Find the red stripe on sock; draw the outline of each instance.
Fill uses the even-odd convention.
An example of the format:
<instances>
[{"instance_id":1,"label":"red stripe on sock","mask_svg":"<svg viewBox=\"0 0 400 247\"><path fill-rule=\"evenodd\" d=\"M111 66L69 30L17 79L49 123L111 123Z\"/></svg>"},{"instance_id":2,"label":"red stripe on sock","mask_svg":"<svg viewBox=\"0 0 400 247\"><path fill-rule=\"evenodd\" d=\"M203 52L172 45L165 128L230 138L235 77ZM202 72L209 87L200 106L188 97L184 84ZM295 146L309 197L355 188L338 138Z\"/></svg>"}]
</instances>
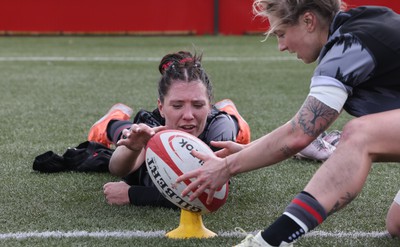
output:
<instances>
[{"instance_id":1,"label":"red stripe on sock","mask_svg":"<svg viewBox=\"0 0 400 247\"><path fill-rule=\"evenodd\" d=\"M315 210L307 204L300 200L296 198L294 199L293 199L292 203L294 203L298 205L304 209L309 213L317 220L318 224L321 224L323 221L323 219L321 215Z\"/></svg>"}]
</instances>

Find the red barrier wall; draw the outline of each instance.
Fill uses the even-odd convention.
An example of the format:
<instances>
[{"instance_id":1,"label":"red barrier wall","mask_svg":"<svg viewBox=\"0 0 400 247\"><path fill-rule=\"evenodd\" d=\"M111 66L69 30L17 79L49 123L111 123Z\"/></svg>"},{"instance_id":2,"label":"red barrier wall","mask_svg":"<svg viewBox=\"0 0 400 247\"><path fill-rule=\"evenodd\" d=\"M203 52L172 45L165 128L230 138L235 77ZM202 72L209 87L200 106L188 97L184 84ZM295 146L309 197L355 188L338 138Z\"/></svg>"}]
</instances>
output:
<instances>
[{"instance_id":1,"label":"red barrier wall","mask_svg":"<svg viewBox=\"0 0 400 247\"><path fill-rule=\"evenodd\" d=\"M220 4L219 17L219 27L220 33L225 35L238 34L243 34L256 32L260 33L266 31L268 27L268 22L263 21L260 17L254 17L252 10L252 4L254 0L240 0L236 1L232 0L219 0Z\"/></svg>"},{"instance_id":2,"label":"red barrier wall","mask_svg":"<svg viewBox=\"0 0 400 247\"><path fill-rule=\"evenodd\" d=\"M0 0L0 7L1 11L0 20L0 30L10 32L43 32L47 33L58 32L68 33L79 32L83 33L88 32L108 32L106 33L143 32L195 32L199 34L212 33L213 29L213 0L190 1L186 0L70 0Z\"/></svg>"},{"instance_id":3,"label":"red barrier wall","mask_svg":"<svg viewBox=\"0 0 400 247\"><path fill-rule=\"evenodd\" d=\"M213 34L215 30L224 35L238 35L248 33L266 31L268 25L259 18L254 18L252 11L252 0L219 0L218 19L214 24L214 0L117 0L0 0L0 33L7 34L30 33L51 33L58 34L81 33L152 34L187 34L191 33L198 34ZM362 5L382 5L390 7L400 14L400 0L348 0L347 4L351 7Z\"/></svg>"},{"instance_id":4,"label":"red barrier wall","mask_svg":"<svg viewBox=\"0 0 400 247\"><path fill-rule=\"evenodd\" d=\"M385 6L391 8L398 13L400 13L400 1L398 0L343 0L347 3L348 7L352 7L364 5L372 5Z\"/></svg>"}]
</instances>

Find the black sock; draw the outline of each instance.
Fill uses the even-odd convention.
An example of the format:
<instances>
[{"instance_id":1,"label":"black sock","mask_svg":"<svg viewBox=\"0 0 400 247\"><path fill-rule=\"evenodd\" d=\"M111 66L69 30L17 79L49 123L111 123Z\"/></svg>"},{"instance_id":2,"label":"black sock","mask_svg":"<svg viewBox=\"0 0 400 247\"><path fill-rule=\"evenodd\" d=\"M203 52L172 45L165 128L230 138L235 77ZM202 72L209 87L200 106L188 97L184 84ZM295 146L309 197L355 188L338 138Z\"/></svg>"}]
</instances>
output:
<instances>
[{"instance_id":1,"label":"black sock","mask_svg":"<svg viewBox=\"0 0 400 247\"><path fill-rule=\"evenodd\" d=\"M128 129L131 127L132 123L133 122L122 120L112 120L108 123L107 130L107 137L112 143L116 144L121 137L122 133L122 132L124 129Z\"/></svg>"},{"instance_id":2,"label":"black sock","mask_svg":"<svg viewBox=\"0 0 400 247\"><path fill-rule=\"evenodd\" d=\"M270 226L261 233L261 235L265 241L274 246L279 246L283 241L289 243L294 241L323 222L327 216L325 210L313 196L304 191L297 195L287 207L284 214L279 218Z\"/></svg>"},{"instance_id":3,"label":"black sock","mask_svg":"<svg viewBox=\"0 0 400 247\"><path fill-rule=\"evenodd\" d=\"M271 225L268 228L261 232L261 235L266 242L273 246L279 246L282 241L289 243L295 240L301 236L305 234L305 231L294 221L286 215L282 215Z\"/></svg>"}]
</instances>

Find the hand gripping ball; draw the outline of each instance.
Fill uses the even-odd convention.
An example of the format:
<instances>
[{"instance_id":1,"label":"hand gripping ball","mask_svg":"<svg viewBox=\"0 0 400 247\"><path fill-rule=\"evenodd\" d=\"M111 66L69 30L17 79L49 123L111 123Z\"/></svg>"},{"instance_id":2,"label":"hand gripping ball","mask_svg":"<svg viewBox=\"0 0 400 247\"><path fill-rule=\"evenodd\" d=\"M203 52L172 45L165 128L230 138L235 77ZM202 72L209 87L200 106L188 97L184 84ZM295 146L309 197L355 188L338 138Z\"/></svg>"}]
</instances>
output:
<instances>
[{"instance_id":1,"label":"hand gripping ball","mask_svg":"<svg viewBox=\"0 0 400 247\"><path fill-rule=\"evenodd\" d=\"M182 197L181 193L191 181L187 180L179 184L175 183L176 180L180 175L198 168L203 165L203 161L195 157L191 153L192 149L210 155L214 155L213 151L202 141L196 137L183 131L173 130L165 130L155 134L148 142L146 149L146 165L150 176L153 182L162 194L170 201L182 209L203 214L213 212L225 204L227 198L229 187L228 182L217 191L215 192L213 202L209 205L206 204L208 189L197 198L190 202L188 196Z\"/></svg>"}]
</instances>

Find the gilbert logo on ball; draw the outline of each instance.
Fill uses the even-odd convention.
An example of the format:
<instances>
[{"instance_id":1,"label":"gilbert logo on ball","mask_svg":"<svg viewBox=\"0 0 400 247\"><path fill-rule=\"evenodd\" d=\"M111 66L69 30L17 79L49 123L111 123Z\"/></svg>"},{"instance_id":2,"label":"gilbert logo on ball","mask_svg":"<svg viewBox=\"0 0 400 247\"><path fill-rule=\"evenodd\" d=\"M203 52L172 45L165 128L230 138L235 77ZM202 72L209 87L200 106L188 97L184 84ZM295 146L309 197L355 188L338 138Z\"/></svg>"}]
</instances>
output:
<instances>
[{"instance_id":1,"label":"gilbert logo on ball","mask_svg":"<svg viewBox=\"0 0 400 247\"><path fill-rule=\"evenodd\" d=\"M178 184L174 182L178 176L203 166L203 161L193 156L190 151L195 150L210 155L214 155L213 151L202 141L196 137L185 132L176 130L165 130L155 134L148 142L146 149L146 165L150 176L152 180L161 193L170 201L182 209L203 214L213 212L222 206L226 201L228 194L229 187L227 183L215 192L213 202L209 205L206 204L208 189L204 192L196 199L190 202L188 196L182 197L181 192L192 182L188 180Z\"/></svg>"}]
</instances>

